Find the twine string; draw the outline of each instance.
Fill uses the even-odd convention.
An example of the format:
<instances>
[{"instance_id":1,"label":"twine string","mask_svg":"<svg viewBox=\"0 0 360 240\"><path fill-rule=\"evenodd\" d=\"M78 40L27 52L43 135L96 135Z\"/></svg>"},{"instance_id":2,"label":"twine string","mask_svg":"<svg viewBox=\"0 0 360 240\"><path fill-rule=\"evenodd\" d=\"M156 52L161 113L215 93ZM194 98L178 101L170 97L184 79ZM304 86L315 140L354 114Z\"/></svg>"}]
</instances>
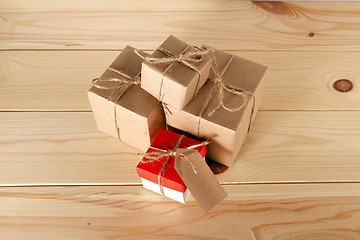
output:
<instances>
[{"instance_id":1,"label":"twine string","mask_svg":"<svg viewBox=\"0 0 360 240\"><path fill-rule=\"evenodd\" d=\"M141 81L140 75L140 71L136 76L132 77L125 73L121 71L111 67L108 67L107 69L120 75L119 77L107 78L109 79L96 78L92 80L92 83L95 88L105 90L111 91L111 93L108 97L107 99L108 101L112 101L116 104L125 93L132 85L139 85ZM116 106L114 103L114 117L115 125L117 132L118 139L122 140L121 139L120 134L120 130L117 123L117 115ZM115 84L111 86L106 86L110 83L115 83ZM115 96L118 92L119 93L116 98L115 97ZM120 93L118 91L122 90Z\"/></svg>"},{"instance_id":2,"label":"twine string","mask_svg":"<svg viewBox=\"0 0 360 240\"><path fill-rule=\"evenodd\" d=\"M167 104L163 101L163 97L165 96L165 93L162 97L161 101L160 99L159 101L162 106L163 111L165 116L164 115L164 119L165 129L168 130L168 127L166 119L167 119L168 115L168 114L172 115L172 113L170 109L169 110L169 105Z\"/></svg>"},{"instance_id":3,"label":"twine string","mask_svg":"<svg viewBox=\"0 0 360 240\"><path fill-rule=\"evenodd\" d=\"M191 46L187 45L180 53L176 55L165 49L160 47L160 48L156 49L168 56L166 57L154 57L142 56L137 49L134 50L136 54L140 57L145 61L152 64L170 64L164 69L160 85L159 93L158 98L159 99L163 98L163 94L162 94L165 76L174 65L175 63L179 63L191 69L197 73L198 77L195 88L194 95L195 96L197 95L199 84L201 74L199 69L193 65L196 63L201 62L204 56L214 50L210 49L205 51L199 50L201 49L195 47L196 51L187 52Z\"/></svg>"},{"instance_id":4,"label":"twine string","mask_svg":"<svg viewBox=\"0 0 360 240\"><path fill-rule=\"evenodd\" d=\"M197 175L197 170L194 164L186 155L182 154L180 154L180 158L184 159L184 158L189 161L190 164L195 175L196 173Z\"/></svg>"},{"instance_id":5,"label":"twine string","mask_svg":"<svg viewBox=\"0 0 360 240\"><path fill-rule=\"evenodd\" d=\"M183 135L182 134L176 143L173 149L170 149L166 150L158 148L151 146L150 148L156 151L150 151L146 153L137 155L141 155L141 163L149 163L157 161L166 156L168 156L159 173L158 178L158 184L162 195L164 195L163 188L161 181L161 178L165 170L166 169L171 158L176 155L177 150L185 136ZM211 142L207 141L206 141L201 143L189 146L184 148L189 150L194 149L198 147L207 145ZM194 165L191 161L191 160L186 157L190 162L193 168L195 174L197 173L196 169Z\"/></svg>"},{"instance_id":6,"label":"twine string","mask_svg":"<svg viewBox=\"0 0 360 240\"><path fill-rule=\"evenodd\" d=\"M230 112L233 112L238 111L244 107L247 103L248 102L248 98L245 99L244 94L247 98L247 96L252 95L252 94L240 88L233 86L224 83L223 78L223 76L226 71L230 65L234 58L234 56L231 56L231 57L223 69L223 70L220 74L219 69L216 61L214 57L214 66L216 67L211 69L215 76L213 80L214 84L214 86L219 92L219 102L217 106L211 111L208 114L208 116L211 116L221 107ZM230 93L235 95L242 96L244 100L240 106L231 108L226 106L224 102L224 91L226 91Z\"/></svg>"},{"instance_id":7,"label":"twine string","mask_svg":"<svg viewBox=\"0 0 360 240\"><path fill-rule=\"evenodd\" d=\"M160 189L162 195L164 195L163 187L161 181L161 177L163 174L168 165L169 162L173 155L171 153L168 157L161 170L159 173L158 177L158 181ZM184 137L184 135L181 135L176 144L174 147L175 151L176 151L176 150L179 146Z\"/></svg>"},{"instance_id":8,"label":"twine string","mask_svg":"<svg viewBox=\"0 0 360 240\"><path fill-rule=\"evenodd\" d=\"M140 75L140 71L136 76L132 77L125 73L119 70L109 67L106 69L116 73L122 77L115 77L106 79L98 78L93 79L92 82L93 86L99 89L107 90L111 91L111 93L107 99L116 103L121 98L131 85L139 85L141 81ZM115 100L114 98L115 94L122 89L122 91L118 96ZM117 83L111 86L105 86L109 83Z\"/></svg>"},{"instance_id":9,"label":"twine string","mask_svg":"<svg viewBox=\"0 0 360 240\"><path fill-rule=\"evenodd\" d=\"M250 117L250 121L248 127L247 132L249 132L253 116L255 104L255 96L251 93L241 88L224 83L223 78L224 73L226 72L234 58L232 55L221 72L220 71L214 54L212 51L211 56L213 59L213 64L211 68L212 74L213 72L215 78L209 79L214 82L214 86L208 95L198 116L199 116L197 134L198 137L200 137L200 124L204 113L208 106L213 95L215 91L218 91L218 96L219 98L218 103L207 115L210 117L221 107L225 109L226 111L231 112L235 112L241 110L248 103L250 99L253 99L253 103L251 112ZM229 107L225 105L224 100L224 93L227 92L234 95L241 96L243 99L242 104L238 106L233 107Z\"/></svg>"},{"instance_id":10,"label":"twine string","mask_svg":"<svg viewBox=\"0 0 360 240\"><path fill-rule=\"evenodd\" d=\"M152 64L169 64L165 69L162 76L160 86L158 98L161 104L164 111L165 117L165 129L168 130L168 126L166 122L166 118L168 117L168 114L172 114L168 106L164 101L165 94L166 93L162 94L165 76L175 63L180 63L193 70L197 73L198 77L195 88L194 97L198 91L198 87L200 79L200 70L192 64L202 61L203 56L214 50L210 49L204 51L196 47L194 47L196 51L187 52L191 46L187 45L180 53L176 55L165 49L160 47L157 49L166 55L168 57L163 57L157 58L159 57L143 56L138 49L134 49L134 51L137 55L145 61Z\"/></svg>"}]
</instances>

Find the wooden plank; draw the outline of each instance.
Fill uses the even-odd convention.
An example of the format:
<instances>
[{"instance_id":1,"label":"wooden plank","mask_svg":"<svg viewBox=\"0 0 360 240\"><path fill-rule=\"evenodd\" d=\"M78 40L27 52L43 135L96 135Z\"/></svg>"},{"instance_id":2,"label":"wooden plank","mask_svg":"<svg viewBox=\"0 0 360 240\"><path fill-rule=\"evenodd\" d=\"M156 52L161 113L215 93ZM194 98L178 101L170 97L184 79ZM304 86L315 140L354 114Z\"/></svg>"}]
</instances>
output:
<instances>
[{"instance_id":1,"label":"wooden plank","mask_svg":"<svg viewBox=\"0 0 360 240\"><path fill-rule=\"evenodd\" d=\"M101 3L73 2L69 5L61 3L47 3L43 5L43 1L37 1L33 4L8 1L3 1L1 5L0 32L0 49L120 49L128 43L144 49L155 49L169 34L174 34L192 44L204 43L221 49L238 50L303 50L360 51L360 3L356 2L337 3L333 2L320 5L316 3L227 1L219 2L214 0L177 2L164 0L150 3L144 0L140 2L123 1L116 3L110 0L108 4Z\"/></svg>"},{"instance_id":2,"label":"wooden plank","mask_svg":"<svg viewBox=\"0 0 360 240\"><path fill-rule=\"evenodd\" d=\"M105 0L99 2L88 0L90 1L78 1L64 0L61 2L53 2L45 0L32 0L31 2L19 0L3 0L0 6L3 12L38 12L51 11L55 12L64 11L72 11L80 9L86 11L120 11L124 9L134 11L138 10L143 11L155 10L160 11L169 11L176 8L179 11L188 11L196 9L201 11L210 10L214 11L215 10L232 10L240 5L237 1L223 2L220 5L217 0L207 0L203 1L197 0L170 1L153 1L153 4L148 4L147 0L139 0L135 2L131 1ZM309 8L319 10L324 10L325 8L329 10L348 11L353 10L353 5L349 2L353 1L343 1L343 4L337 4L338 1L318 0L309 2L300 0L296 1L281 1L283 2L287 2L295 4L304 8ZM327 2L325 4L321 2Z\"/></svg>"},{"instance_id":3,"label":"wooden plank","mask_svg":"<svg viewBox=\"0 0 360 240\"><path fill-rule=\"evenodd\" d=\"M192 11L195 9L200 11L213 10L211 11L220 10L231 10L231 8L238 6L238 3L234 3L216 4L216 0L197 1L185 0L181 2L175 1L154 1L151 5L145 0L140 0L136 2L129 1L105 0L101 2L97 2L89 0L87 1L75 1L65 0L61 3L57 2L51 2L44 0L34 0L31 2L24 2L20 0L4 0L0 6L3 12L46 12L50 11L53 12L74 11L78 10L89 11L128 11L161 11L159 12L175 10L180 11Z\"/></svg>"},{"instance_id":4,"label":"wooden plank","mask_svg":"<svg viewBox=\"0 0 360 240\"><path fill-rule=\"evenodd\" d=\"M203 214L192 198L184 205L180 204L144 189L140 186L118 187L56 187L18 188L0 188L0 239L7 239L46 239L170 239L252 239L358 239L360 235L358 225L360 218L360 208L359 184L298 184L269 184L271 185L231 186L224 186L229 196L211 211L207 214ZM317 196L319 191L323 193L322 197Z\"/></svg>"},{"instance_id":5,"label":"wooden plank","mask_svg":"<svg viewBox=\"0 0 360 240\"><path fill-rule=\"evenodd\" d=\"M90 109L86 93L90 86L91 79L98 77L115 58L120 53L116 51L57 51L22 51L18 52L6 51L0 53L0 63L1 67L0 76L0 111L24 110L39 111L45 110L56 111L89 111ZM246 52L230 51L232 53L269 66L268 80L261 108L263 110L360 110L360 70L358 66L360 54L352 52L262 52L254 51ZM353 89L346 93L335 91L332 84L339 79L347 79L353 83Z\"/></svg>"},{"instance_id":6,"label":"wooden plank","mask_svg":"<svg viewBox=\"0 0 360 240\"><path fill-rule=\"evenodd\" d=\"M93 184L124 185L139 184L140 180L136 173L135 168L139 161L136 150L109 137L97 131L92 115L88 112L1 112L0 117L0 185L5 186L32 185L70 185ZM234 183L312 182L360 182L360 112L348 111L321 112L293 111L264 111L259 113L252 129L234 165L224 173L217 176L223 184Z\"/></svg>"}]
</instances>

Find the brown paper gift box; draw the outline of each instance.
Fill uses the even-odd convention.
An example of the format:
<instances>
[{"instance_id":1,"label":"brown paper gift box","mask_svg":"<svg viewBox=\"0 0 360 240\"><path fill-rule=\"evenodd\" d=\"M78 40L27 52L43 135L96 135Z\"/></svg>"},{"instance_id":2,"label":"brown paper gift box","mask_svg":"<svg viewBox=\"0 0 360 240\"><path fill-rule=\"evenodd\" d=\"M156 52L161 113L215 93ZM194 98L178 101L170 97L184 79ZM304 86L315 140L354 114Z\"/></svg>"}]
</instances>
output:
<instances>
[{"instance_id":1,"label":"brown paper gift box","mask_svg":"<svg viewBox=\"0 0 360 240\"><path fill-rule=\"evenodd\" d=\"M183 60L194 67L199 71L193 69L181 62L175 60L163 63L154 63L154 61L144 61L142 65L142 76L141 87L158 99L167 104L172 106L177 109L182 109L191 99L206 81L208 77L212 60L209 54L202 53L201 61L199 57L199 62L188 60ZM198 52L201 54L196 48L189 45L173 36L169 36L155 52L149 57L154 60L158 59L159 60L166 58L170 59L170 57L175 58L182 54L190 54L194 52Z\"/></svg>"},{"instance_id":2,"label":"brown paper gift box","mask_svg":"<svg viewBox=\"0 0 360 240\"><path fill-rule=\"evenodd\" d=\"M246 137L250 124L253 120L259 108L263 93L265 84L265 75L267 71L267 67L262 65L218 50L214 50L214 57L220 73L226 68L223 74L222 79L224 84L230 86L244 90L254 96L243 94L239 95L233 94L228 91L224 91L224 105L230 108L235 108L245 103L243 107L237 111L228 111L223 107L219 107L211 116L211 112L219 106L219 88L216 88L214 82L215 76L212 71L209 79L206 83L199 91L196 97L193 98L184 109L180 111L170 106L169 109L172 114L167 114L167 123L171 126L188 132L198 137L208 139L212 141L208 146L208 155L211 159L223 164L229 166L233 163ZM207 99L210 102L206 105ZM225 67L229 63L228 68Z\"/></svg>"},{"instance_id":3,"label":"brown paper gift box","mask_svg":"<svg viewBox=\"0 0 360 240\"><path fill-rule=\"evenodd\" d=\"M141 64L143 60L134 52L134 48L127 46L103 74L97 82L101 87L92 86L88 92L89 99L97 126L99 130L132 146L140 150L145 151L150 145L160 128L164 126L164 116L162 107L158 100L141 88L139 84L128 84L133 79L128 79L115 71L118 70L132 78L137 76L141 70ZM118 81L111 81L113 78L128 81L120 87ZM147 57L146 53L140 52L142 54Z\"/></svg>"}]
</instances>

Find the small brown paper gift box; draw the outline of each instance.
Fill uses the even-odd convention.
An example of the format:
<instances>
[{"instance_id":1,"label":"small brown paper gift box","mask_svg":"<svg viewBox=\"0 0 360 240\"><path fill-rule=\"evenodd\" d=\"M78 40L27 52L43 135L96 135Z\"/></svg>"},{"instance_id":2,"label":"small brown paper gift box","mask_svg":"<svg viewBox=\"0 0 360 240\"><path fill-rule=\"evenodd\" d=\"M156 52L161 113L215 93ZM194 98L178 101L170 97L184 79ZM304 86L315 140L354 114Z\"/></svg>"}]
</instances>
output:
<instances>
[{"instance_id":1,"label":"small brown paper gift box","mask_svg":"<svg viewBox=\"0 0 360 240\"><path fill-rule=\"evenodd\" d=\"M214 50L214 62L209 79L206 83L199 91L196 97L193 98L184 109L180 111L169 105L169 109L172 114L167 114L166 119L169 125L188 132L198 137L212 140L208 147L208 155L211 159L228 166L232 164L235 159L248 132L250 126L259 108L265 85L265 75L267 71L267 67L262 65L218 50Z\"/></svg>"},{"instance_id":2,"label":"small brown paper gift box","mask_svg":"<svg viewBox=\"0 0 360 240\"><path fill-rule=\"evenodd\" d=\"M155 52L143 62L141 75L142 75L141 87L159 100L180 110L188 103L206 81L208 77L212 60L207 50L203 51L189 45L173 36L169 36Z\"/></svg>"},{"instance_id":3,"label":"small brown paper gift box","mask_svg":"<svg viewBox=\"0 0 360 240\"><path fill-rule=\"evenodd\" d=\"M140 78L141 64L143 60L138 54L147 55L146 53L140 52L135 53L134 48L127 46L104 73L98 79L94 79L93 85L88 92L89 99L98 129L103 132L128 144L144 152L150 145L160 128L164 126L164 116L162 106L157 99L152 96L140 87Z\"/></svg>"}]
</instances>

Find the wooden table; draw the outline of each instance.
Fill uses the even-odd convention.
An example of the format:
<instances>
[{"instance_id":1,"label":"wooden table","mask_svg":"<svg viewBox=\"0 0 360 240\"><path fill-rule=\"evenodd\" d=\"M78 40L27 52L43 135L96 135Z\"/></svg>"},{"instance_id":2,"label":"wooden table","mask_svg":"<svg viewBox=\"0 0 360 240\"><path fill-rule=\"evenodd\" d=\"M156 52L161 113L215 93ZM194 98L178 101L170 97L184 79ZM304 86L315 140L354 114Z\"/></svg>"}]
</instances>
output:
<instances>
[{"instance_id":1,"label":"wooden table","mask_svg":"<svg viewBox=\"0 0 360 240\"><path fill-rule=\"evenodd\" d=\"M360 239L360 2L336 3L293 2L289 3L205 0L159 1L119 1L115 0L89 1L1 0L0 5L0 186L0 239L176 239L180 238L219 239ZM205 216L191 197L186 205L179 204L142 188L134 167L139 161L135 150L97 131L86 94L92 79L100 75L127 44L146 50L154 50L170 33L196 46L203 43L270 66L268 82L260 111L235 164L228 170L217 176L230 196Z\"/></svg>"}]
</instances>

